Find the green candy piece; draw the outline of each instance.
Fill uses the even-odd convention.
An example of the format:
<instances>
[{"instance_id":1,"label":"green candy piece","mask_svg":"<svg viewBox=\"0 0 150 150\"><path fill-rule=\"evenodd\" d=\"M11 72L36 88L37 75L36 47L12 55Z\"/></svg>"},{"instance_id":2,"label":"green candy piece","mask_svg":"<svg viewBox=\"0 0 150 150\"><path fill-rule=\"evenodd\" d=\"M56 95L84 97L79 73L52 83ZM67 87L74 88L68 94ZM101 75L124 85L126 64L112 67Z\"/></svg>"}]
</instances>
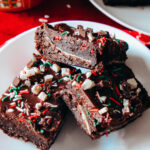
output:
<instances>
[{"instance_id":1,"label":"green candy piece","mask_svg":"<svg viewBox=\"0 0 150 150\"><path fill-rule=\"evenodd\" d=\"M11 92L18 89L16 88L12 88L8 91Z\"/></svg>"},{"instance_id":2,"label":"green candy piece","mask_svg":"<svg viewBox=\"0 0 150 150\"><path fill-rule=\"evenodd\" d=\"M89 118L90 120L91 118L91 113L89 111L85 110L85 112Z\"/></svg>"},{"instance_id":3,"label":"green candy piece","mask_svg":"<svg viewBox=\"0 0 150 150\"><path fill-rule=\"evenodd\" d=\"M94 127L95 127L101 124L96 120L98 119L94 119L94 125L93 123Z\"/></svg>"},{"instance_id":4,"label":"green candy piece","mask_svg":"<svg viewBox=\"0 0 150 150\"><path fill-rule=\"evenodd\" d=\"M69 79L72 81L73 80L72 75L69 75Z\"/></svg>"},{"instance_id":5,"label":"green candy piece","mask_svg":"<svg viewBox=\"0 0 150 150\"><path fill-rule=\"evenodd\" d=\"M5 96L2 100L3 103L8 97L9 96Z\"/></svg>"},{"instance_id":6,"label":"green candy piece","mask_svg":"<svg viewBox=\"0 0 150 150\"><path fill-rule=\"evenodd\" d=\"M76 79L77 82L79 82L79 78L83 75L79 74Z\"/></svg>"},{"instance_id":7,"label":"green candy piece","mask_svg":"<svg viewBox=\"0 0 150 150\"><path fill-rule=\"evenodd\" d=\"M62 78L57 81L59 82L63 81L63 78Z\"/></svg>"},{"instance_id":8,"label":"green candy piece","mask_svg":"<svg viewBox=\"0 0 150 150\"><path fill-rule=\"evenodd\" d=\"M42 129L40 129L40 131L43 135L45 131Z\"/></svg>"},{"instance_id":9,"label":"green candy piece","mask_svg":"<svg viewBox=\"0 0 150 150\"><path fill-rule=\"evenodd\" d=\"M62 36L68 34L69 32L70 31L66 31L61 34Z\"/></svg>"},{"instance_id":10,"label":"green candy piece","mask_svg":"<svg viewBox=\"0 0 150 150\"><path fill-rule=\"evenodd\" d=\"M50 66L53 66L51 65L53 64L48 61L45 62Z\"/></svg>"}]
</instances>

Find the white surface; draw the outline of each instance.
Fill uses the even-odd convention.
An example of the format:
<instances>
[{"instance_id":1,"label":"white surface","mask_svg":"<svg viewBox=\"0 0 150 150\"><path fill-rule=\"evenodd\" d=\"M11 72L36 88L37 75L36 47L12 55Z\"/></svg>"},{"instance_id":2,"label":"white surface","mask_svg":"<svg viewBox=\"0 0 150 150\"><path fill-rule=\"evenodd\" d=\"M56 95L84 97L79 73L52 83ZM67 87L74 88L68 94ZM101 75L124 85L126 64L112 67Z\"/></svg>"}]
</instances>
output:
<instances>
[{"instance_id":1,"label":"white surface","mask_svg":"<svg viewBox=\"0 0 150 150\"><path fill-rule=\"evenodd\" d=\"M135 30L145 34L150 35L150 6L140 6L136 7L120 6L114 6L116 7L108 6L104 5L103 0L90 0L93 5L99 9L99 10L112 19L122 25L133 30Z\"/></svg>"},{"instance_id":2,"label":"white surface","mask_svg":"<svg viewBox=\"0 0 150 150\"><path fill-rule=\"evenodd\" d=\"M63 128L62 129L59 136L54 144L51 148L51 150L149 150L150 144L150 121L149 117L150 113L150 109L144 113L142 117L138 119L124 128L109 134L109 137L104 136L100 139L93 141L77 126L75 121L71 115L68 116ZM0 93L4 92L11 82L13 78L25 65L30 59L34 50L34 33L35 29L32 29L18 36L12 40L7 43L6 45L1 48L0 55L0 67L1 71L0 76L1 81L0 88ZM143 84L150 93L149 87L150 83L149 75L150 77L150 52L145 46L129 35L117 29L105 25L92 22L80 21L66 21L69 25L74 26L80 24L86 27L92 27L96 31L101 29L109 31L113 34L115 33L117 38L126 40L129 44L128 58L127 64L132 68L135 73L137 77ZM21 140L17 140L13 138L11 138L4 134L0 130L0 150L38 150L35 146L29 143L26 143Z\"/></svg>"}]
</instances>

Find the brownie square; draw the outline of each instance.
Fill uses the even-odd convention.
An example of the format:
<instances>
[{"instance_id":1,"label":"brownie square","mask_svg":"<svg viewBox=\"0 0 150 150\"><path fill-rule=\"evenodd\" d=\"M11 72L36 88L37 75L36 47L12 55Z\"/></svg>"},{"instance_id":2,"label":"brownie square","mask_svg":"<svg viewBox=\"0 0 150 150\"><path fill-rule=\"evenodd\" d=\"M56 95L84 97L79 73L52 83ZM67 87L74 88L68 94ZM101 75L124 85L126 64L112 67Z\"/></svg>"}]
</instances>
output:
<instances>
[{"instance_id":1,"label":"brownie square","mask_svg":"<svg viewBox=\"0 0 150 150\"><path fill-rule=\"evenodd\" d=\"M58 134L62 126L64 120L66 109L65 104L60 96L60 91L63 87L65 83L61 82L69 79L69 74L72 73L72 69L60 64L59 65L54 62L46 60L46 59L39 55L34 54L32 59L14 80L7 90L0 99L0 128L7 134L12 137L21 138L25 141L29 141L33 143L42 150L48 150ZM65 75L63 79L62 78Z\"/></svg>"},{"instance_id":2,"label":"brownie square","mask_svg":"<svg viewBox=\"0 0 150 150\"><path fill-rule=\"evenodd\" d=\"M133 73L131 69L124 64L114 64L107 66L101 71L97 70L92 70L84 74L78 74L74 76L72 80L68 82L65 89L63 89L63 98L67 105L74 115L77 122L86 133L93 139L95 139L114 130L121 128L141 115L150 105L150 101L147 92L141 84L136 78Z\"/></svg>"},{"instance_id":3,"label":"brownie square","mask_svg":"<svg viewBox=\"0 0 150 150\"><path fill-rule=\"evenodd\" d=\"M109 33L105 31L93 32L93 29L89 28L85 29L80 25L76 28L71 27L66 24L58 24L54 26L53 26L43 23L36 31L35 36L36 48L40 53L42 55L47 59L53 60L59 62L64 63L68 65L73 65L81 67L89 68L90 69L94 69L97 64L101 64L101 69L105 64L109 64L113 62L123 62L127 59L126 52L128 48L128 47L127 43L121 40L117 39L111 37Z\"/></svg>"}]
</instances>

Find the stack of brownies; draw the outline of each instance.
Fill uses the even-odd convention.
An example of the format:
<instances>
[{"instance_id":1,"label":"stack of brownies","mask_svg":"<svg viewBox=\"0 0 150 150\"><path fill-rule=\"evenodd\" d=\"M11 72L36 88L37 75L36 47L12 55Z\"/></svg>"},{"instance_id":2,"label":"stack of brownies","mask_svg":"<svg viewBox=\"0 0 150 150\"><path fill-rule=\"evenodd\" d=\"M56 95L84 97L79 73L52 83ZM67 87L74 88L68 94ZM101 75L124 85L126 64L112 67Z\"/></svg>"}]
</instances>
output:
<instances>
[{"instance_id":1,"label":"stack of brownies","mask_svg":"<svg viewBox=\"0 0 150 150\"><path fill-rule=\"evenodd\" d=\"M36 48L39 54L33 54L32 60L30 61L15 79L3 95L2 95L0 103L0 128L6 133L11 136L24 139L33 143L42 150L48 150L58 134L63 123L68 108L72 111L79 125L93 140L105 134L124 126L141 115L150 105L150 103L147 92L141 84L136 78L130 68L125 65L125 62L127 58L126 53L128 49L128 44L121 40L112 38L108 32L104 31L95 32L90 28L84 29L80 24L76 29L65 24L59 24L52 26L44 23L39 27L37 29L35 35ZM89 69L87 73L82 73L73 66L83 67Z\"/></svg>"}]
</instances>

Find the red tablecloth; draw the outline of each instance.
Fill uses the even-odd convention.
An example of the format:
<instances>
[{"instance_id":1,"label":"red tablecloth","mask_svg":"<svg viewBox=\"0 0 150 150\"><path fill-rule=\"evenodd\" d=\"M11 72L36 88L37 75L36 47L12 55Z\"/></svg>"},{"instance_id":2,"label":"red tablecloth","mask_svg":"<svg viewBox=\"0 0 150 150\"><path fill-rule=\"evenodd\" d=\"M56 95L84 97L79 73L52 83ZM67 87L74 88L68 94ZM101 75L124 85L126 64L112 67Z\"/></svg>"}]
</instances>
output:
<instances>
[{"instance_id":1,"label":"red tablecloth","mask_svg":"<svg viewBox=\"0 0 150 150\"><path fill-rule=\"evenodd\" d=\"M132 31L118 24L107 17L99 11L87 0L45 0L41 5L35 8L31 9L27 11L16 13L10 13L0 12L0 45L4 44L5 42L6 41L22 32L27 30L33 27L40 25L39 21L38 20L46 14L50 16L49 22L50 21L51 22L65 20L85 20L94 21L102 23L116 27L127 32L135 37L136 37L146 44L148 45L149 44L150 46L150 37L148 36L142 35L134 31ZM67 8L67 4L71 5L71 8Z\"/></svg>"}]
</instances>

